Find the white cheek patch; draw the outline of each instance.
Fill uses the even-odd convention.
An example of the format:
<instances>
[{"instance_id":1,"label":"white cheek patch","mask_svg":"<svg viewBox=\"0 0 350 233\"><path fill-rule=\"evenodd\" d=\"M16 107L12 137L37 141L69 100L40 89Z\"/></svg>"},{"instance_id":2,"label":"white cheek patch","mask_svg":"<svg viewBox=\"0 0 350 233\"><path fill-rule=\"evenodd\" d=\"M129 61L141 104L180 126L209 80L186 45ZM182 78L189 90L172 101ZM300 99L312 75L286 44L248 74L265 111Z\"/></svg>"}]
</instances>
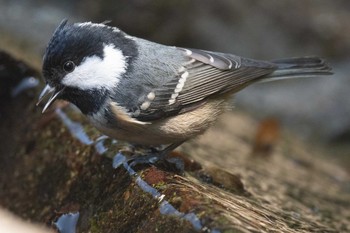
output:
<instances>
[{"instance_id":1,"label":"white cheek patch","mask_svg":"<svg viewBox=\"0 0 350 233\"><path fill-rule=\"evenodd\" d=\"M105 45L103 59L97 56L92 56L87 58L83 60L81 64L75 68L73 72L67 74L62 80L62 84L67 86L74 87L84 90L95 88L102 88L111 89L116 87L121 77L126 71L127 65L126 60L122 53L122 51L118 49L113 45Z\"/></svg>"}]
</instances>

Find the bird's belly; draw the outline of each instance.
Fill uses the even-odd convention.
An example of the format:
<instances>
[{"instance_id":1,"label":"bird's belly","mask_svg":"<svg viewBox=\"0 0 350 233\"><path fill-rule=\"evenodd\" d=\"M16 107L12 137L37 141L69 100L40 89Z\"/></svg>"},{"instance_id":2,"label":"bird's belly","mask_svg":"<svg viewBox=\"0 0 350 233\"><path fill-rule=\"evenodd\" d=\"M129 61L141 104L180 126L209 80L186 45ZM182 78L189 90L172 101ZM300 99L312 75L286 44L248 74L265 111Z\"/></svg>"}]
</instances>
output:
<instances>
[{"instance_id":1,"label":"bird's belly","mask_svg":"<svg viewBox=\"0 0 350 233\"><path fill-rule=\"evenodd\" d=\"M211 100L211 101L196 109L179 115L156 121L153 121L148 124L140 124L128 122L123 122L112 127L109 126L100 122L96 119L90 118L91 121L96 128L107 136L120 140L143 145L162 145L174 143L187 140L202 133L212 125L221 113L222 114L227 108L227 103L223 100Z\"/></svg>"}]
</instances>

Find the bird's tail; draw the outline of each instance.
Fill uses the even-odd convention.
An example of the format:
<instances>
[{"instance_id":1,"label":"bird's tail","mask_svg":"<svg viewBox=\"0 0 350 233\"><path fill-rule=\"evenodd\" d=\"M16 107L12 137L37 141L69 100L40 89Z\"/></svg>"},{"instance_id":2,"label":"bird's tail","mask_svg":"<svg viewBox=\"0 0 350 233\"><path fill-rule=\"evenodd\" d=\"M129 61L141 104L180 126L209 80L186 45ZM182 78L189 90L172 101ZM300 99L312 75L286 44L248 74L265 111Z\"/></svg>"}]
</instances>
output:
<instances>
[{"instance_id":1,"label":"bird's tail","mask_svg":"<svg viewBox=\"0 0 350 233\"><path fill-rule=\"evenodd\" d=\"M311 77L323 75L332 75L331 68L325 61L326 60L316 57L301 57L297 58L291 58L275 60L271 61L273 63L277 65L277 69L266 77L260 81L272 81L276 80L292 78Z\"/></svg>"}]
</instances>

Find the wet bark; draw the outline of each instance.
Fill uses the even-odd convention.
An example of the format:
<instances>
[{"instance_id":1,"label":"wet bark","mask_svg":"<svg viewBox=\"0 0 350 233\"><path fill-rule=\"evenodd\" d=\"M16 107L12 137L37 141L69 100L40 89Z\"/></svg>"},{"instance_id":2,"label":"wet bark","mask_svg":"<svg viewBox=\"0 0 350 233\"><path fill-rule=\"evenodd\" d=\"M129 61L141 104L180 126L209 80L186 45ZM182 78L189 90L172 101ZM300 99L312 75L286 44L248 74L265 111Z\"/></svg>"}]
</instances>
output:
<instances>
[{"instance_id":1,"label":"wet bark","mask_svg":"<svg viewBox=\"0 0 350 233\"><path fill-rule=\"evenodd\" d=\"M259 129L259 136L255 138L255 132L259 124L243 113L237 112L225 114L216 125L201 137L185 144L171 157L173 162L161 162L154 165L142 165L131 167L124 163L114 167L116 160L134 154L128 145L107 140L96 143L100 133L88 124L85 119L75 109L63 102L58 102L43 116L35 105L40 86L34 86L17 91L18 86L28 77L37 76L37 71L14 59L6 53L0 53L0 102L1 106L0 137L0 205L27 220L44 223L49 227L55 227L55 223L65 213L79 213L78 232L260 232L343 232L350 231L350 209L349 174L340 166L329 161L318 148L307 145L280 131L276 125L271 128L268 124Z\"/></svg>"}]
</instances>

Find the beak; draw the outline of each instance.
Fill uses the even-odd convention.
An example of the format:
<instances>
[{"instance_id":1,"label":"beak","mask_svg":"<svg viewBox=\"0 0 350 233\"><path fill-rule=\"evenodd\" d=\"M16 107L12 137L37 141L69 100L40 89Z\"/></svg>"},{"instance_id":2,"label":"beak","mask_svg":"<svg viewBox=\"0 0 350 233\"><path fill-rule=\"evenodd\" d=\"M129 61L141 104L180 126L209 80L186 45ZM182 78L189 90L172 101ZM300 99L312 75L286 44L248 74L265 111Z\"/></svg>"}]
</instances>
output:
<instances>
[{"instance_id":1,"label":"beak","mask_svg":"<svg viewBox=\"0 0 350 233\"><path fill-rule=\"evenodd\" d=\"M45 105L42 111L43 114L51 104L55 101L58 96L64 89L64 88L60 90L56 90L56 88L54 88L47 84L42 91L39 96L39 99L36 105L38 106L42 101L48 94L53 93Z\"/></svg>"}]
</instances>

